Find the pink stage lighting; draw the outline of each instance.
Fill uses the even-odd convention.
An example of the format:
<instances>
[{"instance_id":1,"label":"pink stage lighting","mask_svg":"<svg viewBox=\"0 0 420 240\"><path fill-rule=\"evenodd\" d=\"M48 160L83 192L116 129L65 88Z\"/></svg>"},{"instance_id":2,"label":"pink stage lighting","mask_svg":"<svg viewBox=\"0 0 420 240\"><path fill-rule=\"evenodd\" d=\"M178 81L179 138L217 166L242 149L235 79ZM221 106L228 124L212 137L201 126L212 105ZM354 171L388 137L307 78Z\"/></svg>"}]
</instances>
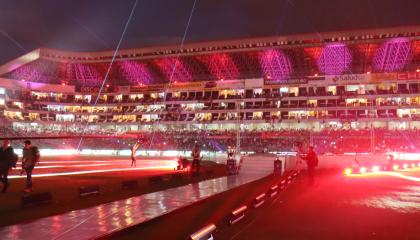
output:
<instances>
[{"instance_id":1,"label":"pink stage lighting","mask_svg":"<svg viewBox=\"0 0 420 240\"><path fill-rule=\"evenodd\" d=\"M352 57L351 53L349 49L345 44L341 43L334 43L330 44L327 44L323 49L317 61L318 69L322 72L327 75L338 75L343 73L350 68L352 61Z\"/></svg>"},{"instance_id":2,"label":"pink stage lighting","mask_svg":"<svg viewBox=\"0 0 420 240\"><path fill-rule=\"evenodd\" d=\"M379 172L380 171L380 167L378 166L373 166L372 168L372 172Z\"/></svg>"},{"instance_id":3,"label":"pink stage lighting","mask_svg":"<svg viewBox=\"0 0 420 240\"><path fill-rule=\"evenodd\" d=\"M344 170L344 174L346 175L348 175L352 174L352 168L347 168Z\"/></svg>"},{"instance_id":4,"label":"pink stage lighting","mask_svg":"<svg viewBox=\"0 0 420 240\"><path fill-rule=\"evenodd\" d=\"M79 84L87 86L96 86L101 85L101 84L103 80L102 76L100 75L96 68L88 64L78 63L71 63L67 64L67 77L71 80L76 79Z\"/></svg>"},{"instance_id":5,"label":"pink stage lighting","mask_svg":"<svg viewBox=\"0 0 420 240\"><path fill-rule=\"evenodd\" d=\"M376 71L383 72L390 72L399 71L403 70L406 65L410 62L412 54L410 41L406 38L395 38L388 41L383 44L378 50L375 56L373 65Z\"/></svg>"},{"instance_id":6,"label":"pink stage lighting","mask_svg":"<svg viewBox=\"0 0 420 240\"><path fill-rule=\"evenodd\" d=\"M222 79L226 80L235 79L239 78L240 74L240 73L236 65L230 55L224 53L222 54L214 54L206 56L202 58L201 58L208 66L208 68L212 75L217 79Z\"/></svg>"},{"instance_id":7,"label":"pink stage lighting","mask_svg":"<svg viewBox=\"0 0 420 240\"><path fill-rule=\"evenodd\" d=\"M288 56L284 54L282 50L276 50L270 49L272 50L267 50L262 53L260 61L261 61L261 65L263 73L268 79L277 80L284 80L288 79L291 74L292 74L293 70L292 64Z\"/></svg>"},{"instance_id":8,"label":"pink stage lighting","mask_svg":"<svg viewBox=\"0 0 420 240\"><path fill-rule=\"evenodd\" d=\"M123 61L118 63L126 80L131 83L140 85L143 84L150 84L152 81L152 77L145 64L134 61L126 60L128 61Z\"/></svg>"},{"instance_id":9,"label":"pink stage lighting","mask_svg":"<svg viewBox=\"0 0 420 240\"><path fill-rule=\"evenodd\" d=\"M161 58L163 59L159 59L155 60L155 62L166 76L169 81L176 82L188 82L192 81L192 74L190 70L187 67L180 59L174 58Z\"/></svg>"}]
</instances>

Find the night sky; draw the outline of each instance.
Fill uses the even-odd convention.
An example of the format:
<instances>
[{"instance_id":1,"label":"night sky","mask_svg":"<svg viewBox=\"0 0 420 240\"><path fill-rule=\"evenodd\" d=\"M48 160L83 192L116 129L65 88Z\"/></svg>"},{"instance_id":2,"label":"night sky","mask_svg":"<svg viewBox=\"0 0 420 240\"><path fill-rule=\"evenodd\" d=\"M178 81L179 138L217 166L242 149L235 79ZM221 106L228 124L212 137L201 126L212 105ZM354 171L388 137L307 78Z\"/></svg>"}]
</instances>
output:
<instances>
[{"instance_id":1,"label":"night sky","mask_svg":"<svg viewBox=\"0 0 420 240\"><path fill-rule=\"evenodd\" d=\"M420 0L264 0L198 0L186 41L203 41L278 35L294 33L317 32L364 28L373 28L420 24ZM111 50L115 49L135 0L0 0L0 65L38 47L45 47L79 51ZM135 48L144 46L180 43L194 0L139 0L121 47L122 48Z\"/></svg>"}]
</instances>

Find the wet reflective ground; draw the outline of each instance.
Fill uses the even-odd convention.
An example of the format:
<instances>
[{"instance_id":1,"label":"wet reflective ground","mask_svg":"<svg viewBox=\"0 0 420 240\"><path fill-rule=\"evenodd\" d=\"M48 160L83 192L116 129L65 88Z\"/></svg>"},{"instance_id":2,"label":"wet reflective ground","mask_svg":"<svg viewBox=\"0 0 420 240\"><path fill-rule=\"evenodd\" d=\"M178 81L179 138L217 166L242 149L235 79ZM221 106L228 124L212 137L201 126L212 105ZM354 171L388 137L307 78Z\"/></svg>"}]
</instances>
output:
<instances>
[{"instance_id":1,"label":"wet reflective ground","mask_svg":"<svg viewBox=\"0 0 420 240\"><path fill-rule=\"evenodd\" d=\"M0 239L29 239L33 240L56 239L92 239L111 232L123 229L129 226L142 223L207 198L214 195L256 180L266 175L235 175L207 180L161 191L146 194L93 207L69 212L64 214L44 218L32 221L0 228Z\"/></svg>"},{"instance_id":2,"label":"wet reflective ground","mask_svg":"<svg viewBox=\"0 0 420 240\"><path fill-rule=\"evenodd\" d=\"M309 187L304 179L275 200L260 210L255 212L254 217L235 226L225 229L220 233L219 238L224 239L391 239L411 239L416 240L420 239L420 169L401 171L396 174L382 173L348 176L335 172L317 171L317 184L313 187Z\"/></svg>"}]
</instances>

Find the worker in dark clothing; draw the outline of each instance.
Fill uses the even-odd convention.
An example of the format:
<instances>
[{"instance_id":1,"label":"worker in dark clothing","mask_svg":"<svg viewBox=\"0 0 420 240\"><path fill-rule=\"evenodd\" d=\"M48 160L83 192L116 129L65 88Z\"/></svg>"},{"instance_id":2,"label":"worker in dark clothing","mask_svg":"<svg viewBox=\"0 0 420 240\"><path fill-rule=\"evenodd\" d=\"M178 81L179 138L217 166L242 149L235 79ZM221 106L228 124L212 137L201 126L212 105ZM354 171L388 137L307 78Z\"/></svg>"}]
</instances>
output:
<instances>
[{"instance_id":1,"label":"worker in dark clothing","mask_svg":"<svg viewBox=\"0 0 420 240\"><path fill-rule=\"evenodd\" d=\"M131 167L136 167L136 153L138 149L140 146L140 141L137 141L131 148Z\"/></svg>"},{"instance_id":2,"label":"worker in dark clothing","mask_svg":"<svg viewBox=\"0 0 420 240\"><path fill-rule=\"evenodd\" d=\"M3 141L3 144L0 150L0 174L1 182L3 183L3 187L2 192L5 193L10 185L8 181L8 175L9 171L11 168L16 166L16 162L18 157L14 152L13 148L10 145L10 141L6 139L6 140Z\"/></svg>"},{"instance_id":3,"label":"worker in dark clothing","mask_svg":"<svg viewBox=\"0 0 420 240\"><path fill-rule=\"evenodd\" d=\"M192 170L191 168L192 173L199 173L200 165L200 157L201 151L199 145L196 143L194 146L191 154L193 159L192 164Z\"/></svg>"},{"instance_id":4,"label":"worker in dark clothing","mask_svg":"<svg viewBox=\"0 0 420 240\"><path fill-rule=\"evenodd\" d=\"M24 147L22 151L22 172L26 172L27 177L26 182L26 187L24 190L24 192L28 193L32 191L32 173L35 166L38 162L40 158L40 154L38 148L39 147L33 146L31 145L31 141L27 140L24 143Z\"/></svg>"},{"instance_id":5,"label":"worker in dark clothing","mask_svg":"<svg viewBox=\"0 0 420 240\"><path fill-rule=\"evenodd\" d=\"M314 150L314 147L310 145L309 150L305 157L301 157L306 161L307 165L308 172L309 182L310 185L314 185L314 178L315 168L317 167L318 163L318 159L317 155Z\"/></svg>"}]
</instances>

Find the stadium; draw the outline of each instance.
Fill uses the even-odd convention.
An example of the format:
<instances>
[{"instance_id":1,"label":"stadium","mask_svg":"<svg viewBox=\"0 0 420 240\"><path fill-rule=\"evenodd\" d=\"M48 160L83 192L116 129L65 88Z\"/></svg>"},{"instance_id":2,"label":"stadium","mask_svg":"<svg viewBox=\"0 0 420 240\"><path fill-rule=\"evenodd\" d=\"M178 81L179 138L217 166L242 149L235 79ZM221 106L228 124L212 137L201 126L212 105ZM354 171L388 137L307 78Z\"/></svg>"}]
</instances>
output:
<instances>
[{"instance_id":1,"label":"stadium","mask_svg":"<svg viewBox=\"0 0 420 240\"><path fill-rule=\"evenodd\" d=\"M368 34L372 30L325 33L322 39L312 34L254 39L187 44L181 52L174 46L124 50L119 51L114 63L108 72L112 52L73 53L49 49L37 49L2 66L0 72L2 79L2 104L6 136L15 136L22 132L30 136L40 136L44 133L60 135L81 134L81 130L93 131L97 134L138 134L146 140L152 131L171 135L166 146L158 147L178 151L177 138L188 139L189 132L204 135L201 139L210 151L225 151L229 145L234 145L236 132L239 125L245 139L243 148L250 151L264 151L252 139L257 135L270 140L268 144L261 142L270 152L280 147L282 151L292 150L296 141L311 141L325 152L352 152L345 148L351 139L360 136L373 135L359 142L360 152L406 151L416 151L420 111L418 107L419 101L420 55L418 26L413 27L381 29L374 35ZM408 141L401 142L392 140L396 135L407 136ZM334 146L323 146L320 141L328 139ZM102 83L106 74L107 82Z\"/></svg>"},{"instance_id":2,"label":"stadium","mask_svg":"<svg viewBox=\"0 0 420 240\"><path fill-rule=\"evenodd\" d=\"M420 233L417 228L420 210L419 188L420 143L420 25L294 34L195 42L103 51L73 51L49 48L38 48L0 65L0 140L9 140L19 159L8 171L10 186L2 179L5 194L0 209L0 238L8 239L76 239L139 239L417 239ZM34 189L26 192L24 169L26 140L38 148L41 159L34 168ZM317 169L315 184L309 160L311 151L315 154ZM185 221L178 229L172 224L180 219ZM8 214L16 215L16 219L6 219ZM195 161L200 162L194 173ZM399 218L400 224L390 221Z\"/></svg>"}]
</instances>

